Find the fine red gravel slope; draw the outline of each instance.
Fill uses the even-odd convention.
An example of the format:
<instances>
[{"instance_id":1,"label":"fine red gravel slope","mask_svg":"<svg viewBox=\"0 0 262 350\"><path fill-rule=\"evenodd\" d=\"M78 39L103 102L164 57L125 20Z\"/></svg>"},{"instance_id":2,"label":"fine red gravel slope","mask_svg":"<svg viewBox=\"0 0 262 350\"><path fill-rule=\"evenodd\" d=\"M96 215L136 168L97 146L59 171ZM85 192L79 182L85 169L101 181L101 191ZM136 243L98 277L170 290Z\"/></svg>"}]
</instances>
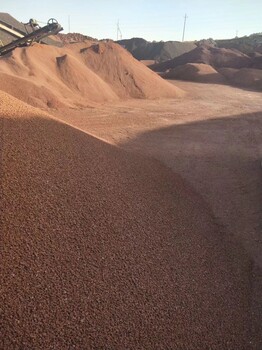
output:
<instances>
[{"instance_id":1,"label":"fine red gravel slope","mask_svg":"<svg viewBox=\"0 0 262 350\"><path fill-rule=\"evenodd\" d=\"M162 79L143 64L132 57L130 53L125 50L121 46L117 45L112 42L101 42L81 50L81 58L88 67L95 72L105 81L110 85L115 93L122 98L126 98L130 97L137 98L170 98L179 97L183 95L182 91Z\"/></svg>"},{"instance_id":2,"label":"fine red gravel slope","mask_svg":"<svg viewBox=\"0 0 262 350\"><path fill-rule=\"evenodd\" d=\"M0 96L1 134L1 230L0 349L221 349L248 349L251 341L249 305L250 263L240 247L226 238L215 223L209 210L201 198L197 195L178 177L158 162L118 149L54 119L1 92Z\"/></svg>"}]
</instances>

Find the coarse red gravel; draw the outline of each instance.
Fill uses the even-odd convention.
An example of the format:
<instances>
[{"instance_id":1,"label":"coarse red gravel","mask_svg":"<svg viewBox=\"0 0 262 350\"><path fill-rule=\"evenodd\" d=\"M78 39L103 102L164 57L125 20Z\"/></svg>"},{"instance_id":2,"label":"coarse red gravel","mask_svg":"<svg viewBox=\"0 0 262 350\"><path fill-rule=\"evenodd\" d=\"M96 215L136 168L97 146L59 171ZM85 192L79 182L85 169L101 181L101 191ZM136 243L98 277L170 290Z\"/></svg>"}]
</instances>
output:
<instances>
[{"instance_id":1,"label":"coarse red gravel","mask_svg":"<svg viewBox=\"0 0 262 350\"><path fill-rule=\"evenodd\" d=\"M197 195L178 177L159 162L126 152L55 120L7 95L0 92L1 140L1 190L0 341L0 350L27 349L224 349L252 349L252 340L249 331L250 320L249 309L249 261L242 249L224 237L203 200Z\"/></svg>"}]
</instances>

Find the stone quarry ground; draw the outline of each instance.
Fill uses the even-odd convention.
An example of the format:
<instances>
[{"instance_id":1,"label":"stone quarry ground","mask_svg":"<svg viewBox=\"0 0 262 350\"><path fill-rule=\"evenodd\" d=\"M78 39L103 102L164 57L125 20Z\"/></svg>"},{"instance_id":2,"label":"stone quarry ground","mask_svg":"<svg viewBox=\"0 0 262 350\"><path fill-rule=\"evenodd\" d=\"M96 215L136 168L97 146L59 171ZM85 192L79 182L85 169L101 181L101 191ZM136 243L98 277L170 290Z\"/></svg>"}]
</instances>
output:
<instances>
[{"instance_id":1,"label":"stone quarry ground","mask_svg":"<svg viewBox=\"0 0 262 350\"><path fill-rule=\"evenodd\" d=\"M261 231L262 195L261 173L262 149L262 93L218 84L202 84L189 82L175 81L175 85L187 92L186 97L175 100L156 100L152 101L136 100L107 105L94 109L84 109L80 111L69 111L57 112L56 116L66 122L105 141L130 151L152 157L160 161L170 168L192 186L195 191L202 197L212 212L215 221L226 235L233 237L233 245L241 245L247 251L252 263L252 273L251 273L253 316L261 318L261 279L262 257L261 253L262 243ZM260 345L251 346L251 348L259 349ZM256 334L260 334L257 328Z\"/></svg>"},{"instance_id":2,"label":"stone quarry ground","mask_svg":"<svg viewBox=\"0 0 262 350\"><path fill-rule=\"evenodd\" d=\"M174 85L186 91L186 95L173 99L110 101L92 108L62 108L48 111L54 118L14 100L3 100L1 115L1 156L3 173L2 190L3 264L0 271L2 280L1 292L0 343L3 349L188 349L261 349L261 322L262 286L261 227L262 93L216 84L204 84L174 81Z\"/></svg>"}]
</instances>

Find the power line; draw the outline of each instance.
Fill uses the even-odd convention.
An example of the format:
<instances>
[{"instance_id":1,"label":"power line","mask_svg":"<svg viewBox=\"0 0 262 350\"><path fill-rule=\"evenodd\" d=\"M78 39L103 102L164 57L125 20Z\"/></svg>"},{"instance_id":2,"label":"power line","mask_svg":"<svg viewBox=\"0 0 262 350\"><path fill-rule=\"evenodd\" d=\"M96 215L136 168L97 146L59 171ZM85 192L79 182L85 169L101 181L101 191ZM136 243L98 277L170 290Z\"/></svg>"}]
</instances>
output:
<instances>
[{"instance_id":1,"label":"power line","mask_svg":"<svg viewBox=\"0 0 262 350\"><path fill-rule=\"evenodd\" d=\"M185 34L186 25L187 19L188 18L187 14L185 14L184 21L183 34L182 38L182 42L184 42Z\"/></svg>"},{"instance_id":2,"label":"power line","mask_svg":"<svg viewBox=\"0 0 262 350\"><path fill-rule=\"evenodd\" d=\"M119 39L122 40L122 33L120 27L119 21L118 19L117 26L117 42Z\"/></svg>"}]
</instances>

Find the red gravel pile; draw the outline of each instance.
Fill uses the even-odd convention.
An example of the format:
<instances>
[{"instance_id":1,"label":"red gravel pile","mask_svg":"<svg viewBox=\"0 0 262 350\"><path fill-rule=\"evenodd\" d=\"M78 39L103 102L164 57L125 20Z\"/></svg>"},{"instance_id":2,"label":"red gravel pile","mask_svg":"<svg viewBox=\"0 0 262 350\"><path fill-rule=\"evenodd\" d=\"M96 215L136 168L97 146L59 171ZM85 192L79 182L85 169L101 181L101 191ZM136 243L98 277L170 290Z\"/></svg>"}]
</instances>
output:
<instances>
[{"instance_id":1,"label":"red gravel pile","mask_svg":"<svg viewBox=\"0 0 262 350\"><path fill-rule=\"evenodd\" d=\"M218 72L222 75L227 79L230 81L232 80L234 76L238 71L238 69L230 68L221 68L217 70L219 71Z\"/></svg>"},{"instance_id":2,"label":"red gravel pile","mask_svg":"<svg viewBox=\"0 0 262 350\"><path fill-rule=\"evenodd\" d=\"M126 98L130 96L137 98L173 97L184 95L178 88L173 89L172 84L164 85L163 80L144 65L131 56L126 50L112 42L100 42L87 48L82 48L81 53L82 59L89 68L94 71L105 81L112 87L116 94L122 98Z\"/></svg>"},{"instance_id":3,"label":"red gravel pile","mask_svg":"<svg viewBox=\"0 0 262 350\"><path fill-rule=\"evenodd\" d=\"M249 310L249 262L241 249L233 242L227 241L214 221L205 203L169 170L156 161L127 153L47 116L10 96L0 92L1 139L1 196L0 335L0 349L189 349L247 349L251 340Z\"/></svg>"},{"instance_id":4,"label":"red gravel pile","mask_svg":"<svg viewBox=\"0 0 262 350\"><path fill-rule=\"evenodd\" d=\"M236 84L242 86L253 88L257 89L262 90L262 70L254 69L240 69L233 77L232 81Z\"/></svg>"},{"instance_id":5,"label":"red gravel pile","mask_svg":"<svg viewBox=\"0 0 262 350\"><path fill-rule=\"evenodd\" d=\"M253 56L253 61L252 68L257 69L261 69L262 71L262 54L260 53L255 52Z\"/></svg>"},{"instance_id":6,"label":"red gravel pile","mask_svg":"<svg viewBox=\"0 0 262 350\"><path fill-rule=\"evenodd\" d=\"M87 106L97 103L118 100L122 98L145 98L176 97L182 94L181 90L166 82L141 63L136 60L120 46L111 42L105 42L93 45L91 43L71 44L63 48L59 48L37 44L28 48L17 49L9 56L0 59L0 89L36 107L50 107L55 108L63 106L76 107Z\"/></svg>"},{"instance_id":7,"label":"red gravel pile","mask_svg":"<svg viewBox=\"0 0 262 350\"><path fill-rule=\"evenodd\" d=\"M216 68L226 67L231 68L237 68L250 67L252 63L251 58L237 50L233 49L228 49L212 47L200 46L193 50L171 60L150 66L151 69L158 72L164 72L168 70L168 69L172 69L178 66L184 65L188 63L202 63L210 65Z\"/></svg>"},{"instance_id":8,"label":"red gravel pile","mask_svg":"<svg viewBox=\"0 0 262 350\"><path fill-rule=\"evenodd\" d=\"M226 81L224 76L216 71L212 66L205 64L188 63L188 64L181 66L179 66L166 72L166 73L162 74L162 77L166 79L176 79L192 81L196 82L211 83L225 83Z\"/></svg>"},{"instance_id":9,"label":"red gravel pile","mask_svg":"<svg viewBox=\"0 0 262 350\"><path fill-rule=\"evenodd\" d=\"M220 70L220 73L227 77L232 84L240 86L258 90L262 90L262 70L258 69L245 68L238 70L233 70L233 71L227 68L225 68Z\"/></svg>"}]
</instances>

